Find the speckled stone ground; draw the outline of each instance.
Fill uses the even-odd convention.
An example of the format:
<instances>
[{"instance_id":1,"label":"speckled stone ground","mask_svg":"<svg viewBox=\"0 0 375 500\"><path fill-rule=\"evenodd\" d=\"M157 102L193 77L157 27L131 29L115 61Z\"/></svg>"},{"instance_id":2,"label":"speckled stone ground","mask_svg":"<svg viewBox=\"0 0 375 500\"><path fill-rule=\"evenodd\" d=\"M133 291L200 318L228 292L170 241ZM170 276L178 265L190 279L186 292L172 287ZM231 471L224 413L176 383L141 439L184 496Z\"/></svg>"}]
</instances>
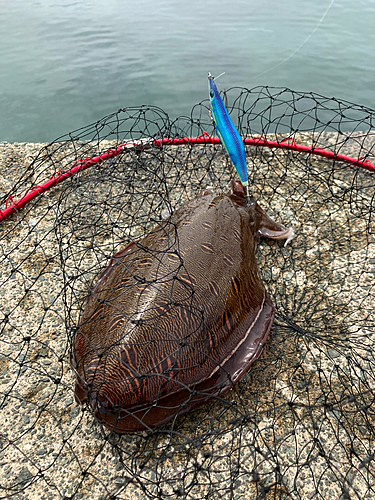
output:
<instances>
[{"instance_id":1,"label":"speckled stone ground","mask_svg":"<svg viewBox=\"0 0 375 500\"><path fill-rule=\"evenodd\" d=\"M375 485L374 450L374 415L371 410L375 374L372 347L374 339L373 306L375 267L375 233L373 226L374 174L342 165L332 171L332 163L322 159L280 151L249 150L250 179L259 201L276 220L295 228L296 239L286 248L277 243L261 242L257 254L260 271L277 310L277 319L263 354L246 377L224 397L180 419L162 433L154 435L105 436L88 408L79 408L73 397L75 377L68 360L71 338L89 284L108 257L119 248L111 233L87 233L89 227L95 227L95 210L82 203L111 190L111 200L124 188L106 184L106 178L100 178L100 185L89 185L70 190L56 188L33 202L31 207L2 223L0 247L0 321L0 498L33 499L99 499L115 493L119 498L231 498L235 499L270 498L373 498ZM228 179L228 162L215 148L192 152L180 149L186 165L196 166L200 155L200 168L189 174L184 190L172 189L171 206L193 197L198 186L213 184L220 189ZM43 145L0 143L0 194L12 188ZM127 213L144 220L153 203L160 214L166 207L156 195L144 205L146 199L140 191ZM42 161L30 178L30 187L53 175L57 166ZM101 214L96 227L127 224L115 211ZM141 227L127 225L126 240L137 238L150 226L146 221ZM359 157L358 140L347 140L340 153ZM335 148L336 134L319 135L319 147ZM365 145L370 151L375 142L375 134L370 134ZM172 164L167 181L173 188L175 181ZM297 142L306 143L308 136L295 136ZM152 155L145 152L145 162L153 162Z\"/></svg>"}]
</instances>

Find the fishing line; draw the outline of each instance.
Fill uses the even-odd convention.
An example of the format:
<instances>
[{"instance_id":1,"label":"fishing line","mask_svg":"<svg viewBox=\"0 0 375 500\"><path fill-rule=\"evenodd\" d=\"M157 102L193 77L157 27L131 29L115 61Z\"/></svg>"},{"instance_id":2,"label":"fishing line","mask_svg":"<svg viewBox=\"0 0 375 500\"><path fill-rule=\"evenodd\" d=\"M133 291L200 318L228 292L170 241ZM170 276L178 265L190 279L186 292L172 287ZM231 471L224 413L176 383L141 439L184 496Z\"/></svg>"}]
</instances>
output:
<instances>
[{"instance_id":1,"label":"fishing line","mask_svg":"<svg viewBox=\"0 0 375 500\"><path fill-rule=\"evenodd\" d=\"M213 78L216 80L218 79L225 74L225 72L223 72L216 77Z\"/></svg>"},{"instance_id":2,"label":"fishing line","mask_svg":"<svg viewBox=\"0 0 375 500\"><path fill-rule=\"evenodd\" d=\"M331 0L331 1L327 8L320 19L318 23L314 29L297 49L296 49L286 58L270 68L258 74L253 79L259 78L259 77L272 71L288 61L297 53L300 51L303 46L307 43L323 22L326 16L330 10L335 0ZM225 89L223 90L225 106L228 107L228 101L226 91ZM220 76L225 75L225 71L215 78L216 81Z\"/></svg>"},{"instance_id":3,"label":"fishing line","mask_svg":"<svg viewBox=\"0 0 375 500\"><path fill-rule=\"evenodd\" d=\"M313 30L299 47L292 52L289 56L272 67L260 73L254 77L253 78L255 79L266 74L280 66L292 58L295 54L299 52L302 47L306 44L321 25L332 6L335 0L331 0L331 2L322 16L314 30Z\"/></svg>"}]
</instances>

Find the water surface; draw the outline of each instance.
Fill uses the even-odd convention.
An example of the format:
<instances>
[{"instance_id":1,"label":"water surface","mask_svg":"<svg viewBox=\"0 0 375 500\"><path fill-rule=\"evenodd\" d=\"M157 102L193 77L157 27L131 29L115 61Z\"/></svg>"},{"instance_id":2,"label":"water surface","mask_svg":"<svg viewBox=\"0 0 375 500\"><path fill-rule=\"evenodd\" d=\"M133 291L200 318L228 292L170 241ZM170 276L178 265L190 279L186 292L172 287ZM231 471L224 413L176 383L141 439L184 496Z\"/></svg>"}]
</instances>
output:
<instances>
[{"instance_id":1,"label":"water surface","mask_svg":"<svg viewBox=\"0 0 375 500\"><path fill-rule=\"evenodd\" d=\"M134 1L100 0L44 0L28 2L24 0L0 1L0 21L2 28L0 56L0 141L48 141L92 122L123 107L145 104L161 106L171 117L189 114L192 106L207 97L207 71L215 75L225 72L218 82L220 89L238 86L251 88L260 85L279 86L334 97L375 108L375 0L283 0L246 0L217 2L213 0L140 0Z\"/></svg>"}]
</instances>

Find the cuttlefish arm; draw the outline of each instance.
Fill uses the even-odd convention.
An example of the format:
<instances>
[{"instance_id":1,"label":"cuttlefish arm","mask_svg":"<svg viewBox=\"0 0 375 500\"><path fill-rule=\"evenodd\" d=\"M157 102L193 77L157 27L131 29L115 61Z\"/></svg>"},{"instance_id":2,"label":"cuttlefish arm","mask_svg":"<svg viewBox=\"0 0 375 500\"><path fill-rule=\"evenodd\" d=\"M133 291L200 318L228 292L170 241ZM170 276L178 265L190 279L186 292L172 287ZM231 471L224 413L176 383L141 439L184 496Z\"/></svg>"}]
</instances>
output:
<instances>
[{"instance_id":1,"label":"cuttlefish arm","mask_svg":"<svg viewBox=\"0 0 375 500\"><path fill-rule=\"evenodd\" d=\"M295 237L295 233L292 227L286 228L281 224L274 221L258 204L254 197L251 195L246 198L245 190L242 184L237 178L231 181L233 196L244 199L246 199L246 205L251 207L256 217L256 221L257 233L259 237L277 240L285 240L285 246Z\"/></svg>"},{"instance_id":2,"label":"cuttlefish arm","mask_svg":"<svg viewBox=\"0 0 375 500\"><path fill-rule=\"evenodd\" d=\"M257 214L261 215L262 224L258 231L259 236L266 238L277 240L285 240L285 246L295 237L295 233L292 227L286 228L281 224L276 222L270 217L256 204L255 210Z\"/></svg>"}]
</instances>

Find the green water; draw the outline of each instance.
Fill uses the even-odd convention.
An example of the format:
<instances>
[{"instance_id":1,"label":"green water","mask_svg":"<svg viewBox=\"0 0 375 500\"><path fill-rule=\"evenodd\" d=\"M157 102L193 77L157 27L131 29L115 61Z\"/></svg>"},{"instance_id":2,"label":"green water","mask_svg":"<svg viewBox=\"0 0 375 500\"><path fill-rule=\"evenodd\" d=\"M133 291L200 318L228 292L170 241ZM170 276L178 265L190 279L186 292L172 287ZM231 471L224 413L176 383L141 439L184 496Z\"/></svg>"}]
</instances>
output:
<instances>
[{"instance_id":1,"label":"green water","mask_svg":"<svg viewBox=\"0 0 375 500\"><path fill-rule=\"evenodd\" d=\"M160 106L173 117L189 114L193 105L207 97L207 71L215 75L225 71L217 85L222 89L235 86L253 87L263 85L287 87L300 91L311 91L375 108L375 0L283 0L248 1L178 0L94 1L44 0L40 1L0 0L1 45L0 54L0 141L48 141L92 122L123 107L147 104Z\"/></svg>"}]
</instances>

